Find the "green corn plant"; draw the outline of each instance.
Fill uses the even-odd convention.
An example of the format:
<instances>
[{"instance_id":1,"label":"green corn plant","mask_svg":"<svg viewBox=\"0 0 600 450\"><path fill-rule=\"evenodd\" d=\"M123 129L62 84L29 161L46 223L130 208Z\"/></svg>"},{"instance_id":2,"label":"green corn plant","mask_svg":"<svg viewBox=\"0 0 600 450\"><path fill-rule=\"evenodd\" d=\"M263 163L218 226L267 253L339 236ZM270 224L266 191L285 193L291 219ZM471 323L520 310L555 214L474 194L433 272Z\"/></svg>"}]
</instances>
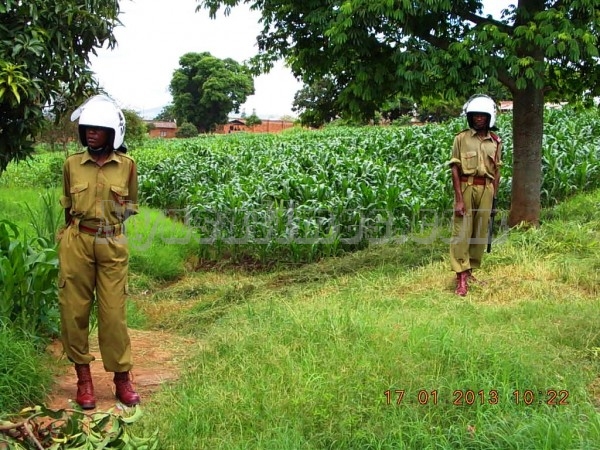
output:
<instances>
[{"instance_id":1,"label":"green corn plant","mask_svg":"<svg viewBox=\"0 0 600 450\"><path fill-rule=\"evenodd\" d=\"M0 219L0 284L2 288L0 292L0 321L14 329L19 330L33 336L54 336L58 334L58 305L57 296L58 258L55 244L48 240L38 237L26 242L20 236L18 227L9 221Z\"/></svg>"}]
</instances>

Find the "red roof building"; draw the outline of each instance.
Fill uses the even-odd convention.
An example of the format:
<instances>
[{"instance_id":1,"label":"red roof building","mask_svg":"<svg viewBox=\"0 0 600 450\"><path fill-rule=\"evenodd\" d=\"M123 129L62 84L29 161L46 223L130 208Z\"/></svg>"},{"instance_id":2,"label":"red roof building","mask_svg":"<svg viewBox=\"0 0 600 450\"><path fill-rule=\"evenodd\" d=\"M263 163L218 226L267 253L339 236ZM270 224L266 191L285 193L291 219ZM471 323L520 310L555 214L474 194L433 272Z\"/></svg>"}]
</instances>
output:
<instances>
[{"instance_id":1,"label":"red roof building","mask_svg":"<svg viewBox=\"0 0 600 450\"><path fill-rule=\"evenodd\" d=\"M150 121L151 126L149 132L149 136L152 138L175 138L177 130L177 124L174 122Z\"/></svg>"}]
</instances>

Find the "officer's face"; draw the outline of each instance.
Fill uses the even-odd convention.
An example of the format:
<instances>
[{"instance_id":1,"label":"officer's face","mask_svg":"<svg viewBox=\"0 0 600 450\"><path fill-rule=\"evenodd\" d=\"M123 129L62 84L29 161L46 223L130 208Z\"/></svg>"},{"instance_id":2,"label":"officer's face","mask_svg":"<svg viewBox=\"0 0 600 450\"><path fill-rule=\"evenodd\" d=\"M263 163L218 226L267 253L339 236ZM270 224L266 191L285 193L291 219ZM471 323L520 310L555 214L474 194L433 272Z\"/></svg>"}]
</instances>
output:
<instances>
[{"instance_id":1,"label":"officer's face","mask_svg":"<svg viewBox=\"0 0 600 450\"><path fill-rule=\"evenodd\" d=\"M87 126L86 129L86 138L88 146L93 149L103 148L107 143L108 139L108 131L103 128Z\"/></svg>"},{"instance_id":2,"label":"officer's face","mask_svg":"<svg viewBox=\"0 0 600 450\"><path fill-rule=\"evenodd\" d=\"M479 113L473 113L473 116L472 116L474 128L477 130L482 130L487 128L488 126L488 116L487 114Z\"/></svg>"}]
</instances>

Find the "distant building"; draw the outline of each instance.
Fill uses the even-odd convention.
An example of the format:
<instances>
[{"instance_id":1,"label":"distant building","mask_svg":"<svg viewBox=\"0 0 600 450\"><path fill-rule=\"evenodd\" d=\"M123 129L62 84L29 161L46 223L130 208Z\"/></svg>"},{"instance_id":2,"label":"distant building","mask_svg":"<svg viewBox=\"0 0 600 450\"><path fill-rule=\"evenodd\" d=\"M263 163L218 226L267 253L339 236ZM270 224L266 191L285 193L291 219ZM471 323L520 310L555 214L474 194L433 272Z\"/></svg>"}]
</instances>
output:
<instances>
[{"instance_id":1,"label":"distant building","mask_svg":"<svg viewBox=\"0 0 600 450\"><path fill-rule=\"evenodd\" d=\"M149 136L152 138L175 138L177 130L177 124L174 122L152 121L147 121L148 124L150 124Z\"/></svg>"},{"instance_id":2,"label":"distant building","mask_svg":"<svg viewBox=\"0 0 600 450\"><path fill-rule=\"evenodd\" d=\"M500 105L499 108L501 112L505 112L512 111L513 109L513 102L511 101L500 101Z\"/></svg>"},{"instance_id":3,"label":"distant building","mask_svg":"<svg viewBox=\"0 0 600 450\"><path fill-rule=\"evenodd\" d=\"M225 134L239 132L262 133L276 133L292 127L294 126L294 122L285 120L278 120L268 119L262 120L261 124L251 126L247 126L243 118L236 118L230 120L228 123L217 126L215 133L221 134Z\"/></svg>"},{"instance_id":4,"label":"distant building","mask_svg":"<svg viewBox=\"0 0 600 450\"><path fill-rule=\"evenodd\" d=\"M500 104L499 108L501 112L512 112L513 110L513 101L501 101ZM546 102L544 106L546 107L544 108L555 109L560 109L564 106L568 104L567 102L551 103Z\"/></svg>"},{"instance_id":5,"label":"distant building","mask_svg":"<svg viewBox=\"0 0 600 450\"><path fill-rule=\"evenodd\" d=\"M225 124L217 127L216 133L222 134L225 133L229 133L243 131L248 131L244 121L239 119L234 119Z\"/></svg>"}]
</instances>

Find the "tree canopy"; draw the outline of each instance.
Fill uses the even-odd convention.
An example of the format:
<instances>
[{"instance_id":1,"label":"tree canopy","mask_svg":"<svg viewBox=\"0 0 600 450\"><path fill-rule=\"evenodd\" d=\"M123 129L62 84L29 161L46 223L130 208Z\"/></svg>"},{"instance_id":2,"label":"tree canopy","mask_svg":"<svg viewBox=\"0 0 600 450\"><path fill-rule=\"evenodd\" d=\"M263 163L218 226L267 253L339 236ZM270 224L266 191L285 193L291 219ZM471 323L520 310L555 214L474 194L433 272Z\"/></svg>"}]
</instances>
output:
<instances>
[{"instance_id":1,"label":"tree canopy","mask_svg":"<svg viewBox=\"0 0 600 450\"><path fill-rule=\"evenodd\" d=\"M161 110L154 118L155 121L166 121L170 122L175 121L175 117L174 108L172 104L171 104L164 106Z\"/></svg>"},{"instance_id":2,"label":"tree canopy","mask_svg":"<svg viewBox=\"0 0 600 450\"><path fill-rule=\"evenodd\" d=\"M11 161L24 159L32 153L34 140L45 124L44 112L53 116L57 120L97 89L97 83L88 67L90 53L96 54L96 50L104 45L111 49L117 44L112 30L118 25L119 3L113 0L58 0L50 2L46 0L4 0L0 7L0 174Z\"/></svg>"},{"instance_id":3,"label":"tree canopy","mask_svg":"<svg viewBox=\"0 0 600 450\"><path fill-rule=\"evenodd\" d=\"M137 111L129 109L123 109L122 111L125 118L126 125L124 141L128 146L140 145L146 137L148 130L145 121Z\"/></svg>"},{"instance_id":4,"label":"tree canopy","mask_svg":"<svg viewBox=\"0 0 600 450\"><path fill-rule=\"evenodd\" d=\"M221 60L206 52L202 53L187 53L179 59L180 68L175 70L169 87L173 98L173 110L178 123L189 122L195 125L200 132L212 131L216 125L227 122L228 114L233 111L238 112L240 107L246 100L248 96L254 94L254 81L249 68L229 58Z\"/></svg>"},{"instance_id":5,"label":"tree canopy","mask_svg":"<svg viewBox=\"0 0 600 450\"><path fill-rule=\"evenodd\" d=\"M335 119L340 112L336 104L336 99L338 98L339 90L334 80L326 76L315 81L310 85L306 85L295 94L292 110L295 112L300 112L301 123L306 126L314 127L318 127Z\"/></svg>"},{"instance_id":6,"label":"tree canopy","mask_svg":"<svg viewBox=\"0 0 600 450\"><path fill-rule=\"evenodd\" d=\"M256 113L256 109L253 109L252 114L246 117L245 120L245 125L252 128L257 125L263 124L262 123L262 121Z\"/></svg>"},{"instance_id":7,"label":"tree canopy","mask_svg":"<svg viewBox=\"0 0 600 450\"><path fill-rule=\"evenodd\" d=\"M466 99L475 92L494 92L503 85L512 94L514 123L513 132L514 157L510 225L524 222L535 225L540 222L541 150L545 96L556 92L565 97L586 93L596 96L600 91L600 71L598 63L598 37L600 29L600 0L521 0L505 9L499 18L483 14L482 0L430 0L418 2L399 0L199 0L198 9L206 8L213 18L222 6L226 13L240 3L249 4L252 9L260 10L263 29L257 39L259 53L253 60L256 71L268 70L276 59L284 58L294 73L308 85L325 78L333 79L339 91L335 104L347 114L363 120L374 117L378 107L401 93L417 98L427 95L440 95L449 99Z\"/></svg>"}]
</instances>

